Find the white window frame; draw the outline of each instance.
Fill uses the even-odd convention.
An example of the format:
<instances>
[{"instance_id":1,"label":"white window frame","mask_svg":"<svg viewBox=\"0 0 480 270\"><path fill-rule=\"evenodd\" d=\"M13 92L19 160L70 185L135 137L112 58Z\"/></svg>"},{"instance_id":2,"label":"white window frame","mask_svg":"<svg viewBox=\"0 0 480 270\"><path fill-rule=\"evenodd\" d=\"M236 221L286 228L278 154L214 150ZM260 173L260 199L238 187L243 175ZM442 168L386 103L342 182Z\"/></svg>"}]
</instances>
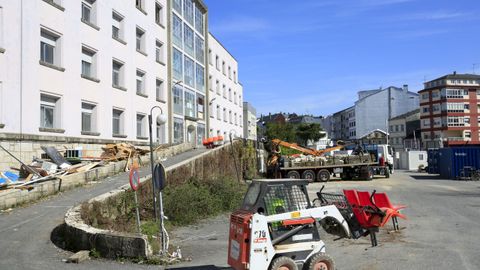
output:
<instances>
[{"instance_id":1,"label":"white window frame","mask_svg":"<svg viewBox=\"0 0 480 270\"><path fill-rule=\"evenodd\" d=\"M113 59L112 62L112 86L115 87L124 87L124 63L115 59ZM114 68L114 66L115 64L119 66L118 75L118 84L115 84L114 79L114 75L116 72Z\"/></svg>"},{"instance_id":2,"label":"white window frame","mask_svg":"<svg viewBox=\"0 0 480 270\"><path fill-rule=\"evenodd\" d=\"M112 111L112 135L115 136L123 136L124 134L124 118L125 112L123 109L113 108ZM115 122L116 118L115 116L115 112L119 112L118 117L118 133L115 133Z\"/></svg>"},{"instance_id":3,"label":"white window frame","mask_svg":"<svg viewBox=\"0 0 480 270\"><path fill-rule=\"evenodd\" d=\"M158 25L163 26L164 26L164 7L159 2L155 2L155 21Z\"/></svg>"},{"instance_id":4,"label":"white window frame","mask_svg":"<svg viewBox=\"0 0 480 270\"><path fill-rule=\"evenodd\" d=\"M96 113L96 109L97 105L93 103L87 102L82 101L81 106L81 131L84 132L95 132L96 130L96 118L97 120ZM89 130L84 129L84 115L88 115L90 118L90 125Z\"/></svg>"},{"instance_id":5,"label":"white window frame","mask_svg":"<svg viewBox=\"0 0 480 270\"><path fill-rule=\"evenodd\" d=\"M146 136L145 133L146 135L145 127L146 129L146 115L142 113L137 113L136 116L136 137L138 138L142 138Z\"/></svg>"},{"instance_id":6,"label":"white window frame","mask_svg":"<svg viewBox=\"0 0 480 270\"><path fill-rule=\"evenodd\" d=\"M96 54L97 52L85 46L82 46L82 61L81 59L82 64L82 68L81 72L82 76L89 78L96 78ZM89 72L90 73L86 74L84 68L84 63L89 64Z\"/></svg>"},{"instance_id":7,"label":"white window frame","mask_svg":"<svg viewBox=\"0 0 480 270\"><path fill-rule=\"evenodd\" d=\"M165 62L165 56L164 43L158 40L156 40L156 55L155 53L156 62L159 63L164 64Z\"/></svg>"},{"instance_id":8,"label":"white window frame","mask_svg":"<svg viewBox=\"0 0 480 270\"><path fill-rule=\"evenodd\" d=\"M81 19L82 21L87 23L88 24L96 25L96 0L82 0L81 3ZM87 8L89 11L89 18L85 18L84 15L84 8Z\"/></svg>"},{"instance_id":9,"label":"white window frame","mask_svg":"<svg viewBox=\"0 0 480 270\"><path fill-rule=\"evenodd\" d=\"M43 128L47 128L56 129L60 127L60 115L61 117L60 109L61 103L60 105L61 99L61 97L53 95L46 93L41 93L40 96L40 127ZM44 125L44 119L43 119L45 115L42 112L42 111L44 107L48 107L48 108L52 109L52 124L53 125L49 126Z\"/></svg>"},{"instance_id":10,"label":"white window frame","mask_svg":"<svg viewBox=\"0 0 480 270\"><path fill-rule=\"evenodd\" d=\"M156 82L155 86L156 88L156 100L159 101L166 102L165 87L165 85L164 80L160 79L161 78L156 78Z\"/></svg>"},{"instance_id":11,"label":"white window frame","mask_svg":"<svg viewBox=\"0 0 480 270\"><path fill-rule=\"evenodd\" d=\"M49 30L45 28L41 27L40 32L40 61L45 63L59 67L61 66L61 44L60 40L62 36ZM53 56L52 62L45 61L48 59L42 59L43 50L43 46L42 43L43 43L49 46L53 47L52 54L52 58ZM49 36L54 39L51 39L45 36Z\"/></svg>"},{"instance_id":12,"label":"white window frame","mask_svg":"<svg viewBox=\"0 0 480 270\"><path fill-rule=\"evenodd\" d=\"M139 69L137 69L136 72L136 93L139 94L145 95L146 93L146 72ZM140 84L140 90L139 87L139 82Z\"/></svg>"},{"instance_id":13,"label":"white window frame","mask_svg":"<svg viewBox=\"0 0 480 270\"><path fill-rule=\"evenodd\" d=\"M146 46L145 42L146 38L146 31L141 28L137 26L135 34L136 34L136 48L137 52L144 53L145 55L146 51Z\"/></svg>"},{"instance_id":14,"label":"white window frame","mask_svg":"<svg viewBox=\"0 0 480 270\"><path fill-rule=\"evenodd\" d=\"M124 39L124 16L119 13L115 11L112 11L112 38L118 40L123 41ZM118 30L118 36L116 36L115 37L113 28L117 28Z\"/></svg>"}]
</instances>

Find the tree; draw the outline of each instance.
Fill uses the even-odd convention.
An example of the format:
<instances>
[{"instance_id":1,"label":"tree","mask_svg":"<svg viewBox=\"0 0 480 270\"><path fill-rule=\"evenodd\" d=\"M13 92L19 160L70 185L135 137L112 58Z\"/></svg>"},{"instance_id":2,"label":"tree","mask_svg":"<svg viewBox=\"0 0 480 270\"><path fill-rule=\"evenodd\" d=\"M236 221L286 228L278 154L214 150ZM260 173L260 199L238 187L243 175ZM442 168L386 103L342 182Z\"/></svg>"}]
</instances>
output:
<instances>
[{"instance_id":1,"label":"tree","mask_svg":"<svg viewBox=\"0 0 480 270\"><path fill-rule=\"evenodd\" d=\"M295 128L292 124L288 123L268 123L266 126L266 135L269 140L276 139L278 139L289 142L295 142L296 140L296 135Z\"/></svg>"},{"instance_id":2,"label":"tree","mask_svg":"<svg viewBox=\"0 0 480 270\"><path fill-rule=\"evenodd\" d=\"M309 140L316 141L317 141L323 137L325 136L319 132L322 131L320 124L316 123L312 123L308 124L302 123L304 124L299 124L296 129L296 134L297 140L300 144L305 146L307 145Z\"/></svg>"}]
</instances>

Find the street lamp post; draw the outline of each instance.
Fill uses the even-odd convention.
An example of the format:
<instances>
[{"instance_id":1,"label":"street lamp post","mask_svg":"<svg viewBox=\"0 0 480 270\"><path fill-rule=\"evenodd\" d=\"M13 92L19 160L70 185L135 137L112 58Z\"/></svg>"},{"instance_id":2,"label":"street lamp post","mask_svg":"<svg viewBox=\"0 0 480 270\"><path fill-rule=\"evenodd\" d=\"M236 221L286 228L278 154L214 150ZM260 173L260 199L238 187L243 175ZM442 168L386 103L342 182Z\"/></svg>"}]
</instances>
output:
<instances>
[{"instance_id":1,"label":"street lamp post","mask_svg":"<svg viewBox=\"0 0 480 270\"><path fill-rule=\"evenodd\" d=\"M154 109L157 108L160 110L160 114L157 118L157 124L162 124L166 123L167 120L165 114L164 116L163 111L159 106L155 106L151 108L150 113L148 117L149 124L150 150L150 160L151 170L152 186L153 202L155 221L157 221L157 217L156 201L155 190L154 169L153 144L153 131L152 133L153 126L152 128L153 122L153 116L152 114ZM163 209L161 193L160 191L160 213L163 218Z\"/></svg>"}]
</instances>

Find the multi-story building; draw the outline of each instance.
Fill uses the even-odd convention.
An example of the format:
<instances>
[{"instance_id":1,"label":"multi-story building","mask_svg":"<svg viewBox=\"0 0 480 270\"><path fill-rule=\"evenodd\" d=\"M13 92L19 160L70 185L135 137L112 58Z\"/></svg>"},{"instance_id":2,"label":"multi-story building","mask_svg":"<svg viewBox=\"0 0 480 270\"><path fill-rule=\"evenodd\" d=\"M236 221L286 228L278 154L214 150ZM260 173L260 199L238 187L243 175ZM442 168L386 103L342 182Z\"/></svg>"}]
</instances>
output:
<instances>
[{"instance_id":1,"label":"multi-story building","mask_svg":"<svg viewBox=\"0 0 480 270\"><path fill-rule=\"evenodd\" d=\"M171 5L168 10L169 26L169 41L170 68L169 84L171 91L169 101L169 113L171 125L170 134L172 143L180 143L187 142L194 146L202 144L202 140L206 135L206 131L208 127L208 105L206 101L208 100L207 82L208 66L205 49L207 47L208 37L207 9L202 0L173 0L167 2Z\"/></svg>"},{"instance_id":2,"label":"multi-story building","mask_svg":"<svg viewBox=\"0 0 480 270\"><path fill-rule=\"evenodd\" d=\"M418 108L419 100L419 94L408 91L408 86L405 85L401 88L391 86L387 88L367 91L360 91L358 94L359 98L355 103L355 126L356 138L358 139L363 137L375 130L383 131L388 133L388 120L399 115L403 114Z\"/></svg>"},{"instance_id":3,"label":"multi-story building","mask_svg":"<svg viewBox=\"0 0 480 270\"><path fill-rule=\"evenodd\" d=\"M351 129L355 119L355 109L353 106L335 113L331 116L331 120L327 120L323 122L330 122L331 126L331 133L330 135L333 140L348 140L356 138L352 136Z\"/></svg>"},{"instance_id":4,"label":"multi-story building","mask_svg":"<svg viewBox=\"0 0 480 270\"><path fill-rule=\"evenodd\" d=\"M443 146L447 146L480 144L479 132L480 112L480 75L464 74L459 74L453 73L425 83L423 90L418 92L421 96L420 105L421 133L425 148L429 148Z\"/></svg>"},{"instance_id":5,"label":"multi-story building","mask_svg":"<svg viewBox=\"0 0 480 270\"><path fill-rule=\"evenodd\" d=\"M209 136L222 136L226 139L231 135L237 137L243 137L244 134L243 129L244 124L243 107L243 87L238 79L238 62L222 44L210 33L208 40L208 51L209 73L208 79L209 83L209 93L210 119Z\"/></svg>"},{"instance_id":6,"label":"multi-story building","mask_svg":"<svg viewBox=\"0 0 480 270\"><path fill-rule=\"evenodd\" d=\"M414 110L406 113L395 117L389 120L389 144L399 151L410 149L414 149L418 150L421 146L420 125L420 112L419 108Z\"/></svg>"},{"instance_id":7,"label":"multi-story building","mask_svg":"<svg viewBox=\"0 0 480 270\"><path fill-rule=\"evenodd\" d=\"M111 0L78 0L72 1L56 0L9 1L0 0L0 46L4 49L0 56L0 120L4 137L13 136L50 141L65 140L80 142L101 142L105 140L124 140L139 143L148 141L147 116L151 107L160 106L167 113L165 85L167 77L166 44L167 40L166 23L166 0L152 1L133 1L123 2ZM161 142L167 142L167 123L154 130L154 136ZM161 113L156 111L154 117Z\"/></svg>"},{"instance_id":8,"label":"multi-story building","mask_svg":"<svg viewBox=\"0 0 480 270\"><path fill-rule=\"evenodd\" d=\"M243 102L243 130L244 138L256 141L257 139L257 126L256 109L248 102Z\"/></svg>"}]
</instances>

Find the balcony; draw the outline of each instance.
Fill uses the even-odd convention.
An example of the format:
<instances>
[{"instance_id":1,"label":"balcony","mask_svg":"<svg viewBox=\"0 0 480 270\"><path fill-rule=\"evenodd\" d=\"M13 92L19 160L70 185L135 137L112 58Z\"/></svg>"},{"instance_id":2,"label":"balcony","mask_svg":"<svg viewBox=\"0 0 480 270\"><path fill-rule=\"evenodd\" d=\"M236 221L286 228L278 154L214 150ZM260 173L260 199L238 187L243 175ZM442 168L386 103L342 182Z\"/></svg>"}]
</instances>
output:
<instances>
[{"instance_id":1,"label":"balcony","mask_svg":"<svg viewBox=\"0 0 480 270\"><path fill-rule=\"evenodd\" d=\"M471 139L472 138L460 137L449 137L448 136L447 141L452 142L461 142L470 141Z\"/></svg>"}]
</instances>

